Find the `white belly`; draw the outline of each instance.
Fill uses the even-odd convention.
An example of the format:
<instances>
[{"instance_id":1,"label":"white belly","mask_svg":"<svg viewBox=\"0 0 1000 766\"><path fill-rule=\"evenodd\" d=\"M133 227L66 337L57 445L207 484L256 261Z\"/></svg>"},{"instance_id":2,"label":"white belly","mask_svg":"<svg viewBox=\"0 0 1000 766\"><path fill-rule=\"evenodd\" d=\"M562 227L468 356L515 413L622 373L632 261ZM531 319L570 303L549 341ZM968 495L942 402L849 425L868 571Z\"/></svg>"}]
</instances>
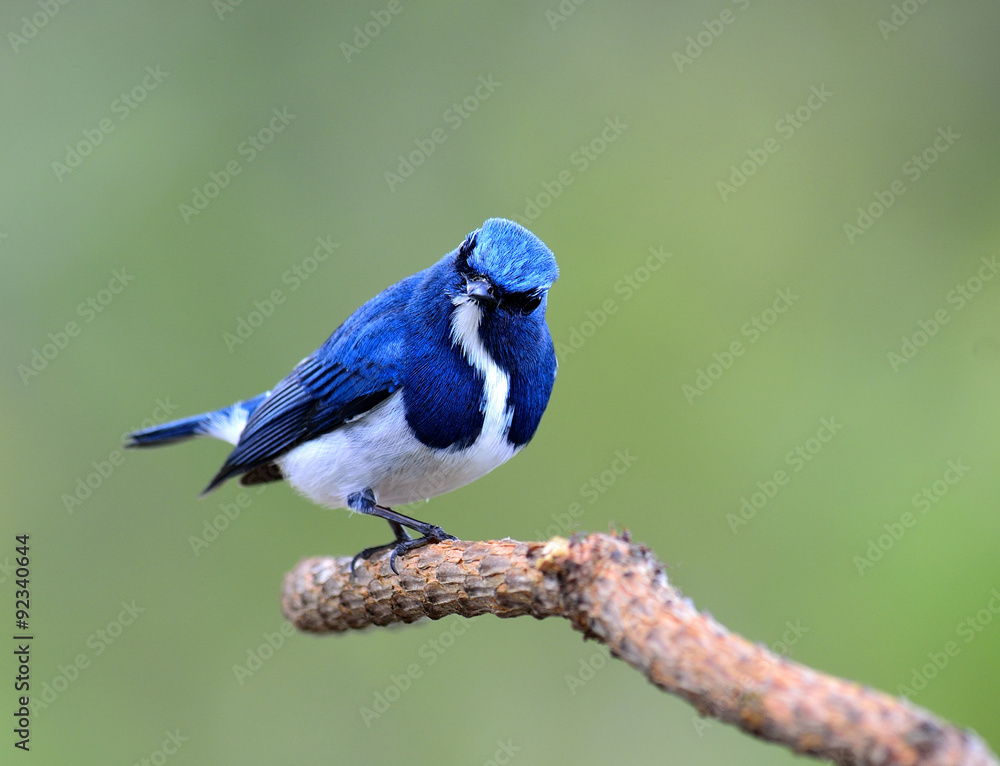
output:
<instances>
[{"instance_id":1,"label":"white belly","mask_svg":"<svg viewBox=\"0 0 1000 766\"><path fill-rule=\"evenodd\" d=\"M356 421L294 449L278 461L284 478L299 492L315 502L333 508L346 507L348 495L372 488L377 504L389 507L420 501L454 490L479 478L511 458L517 451L506 439L509 417L497 427L485 428L473 445L463 450L428 448L415 438L406 423L401 391L397 391L384 402Z\"/></svg>"}]
</instances>

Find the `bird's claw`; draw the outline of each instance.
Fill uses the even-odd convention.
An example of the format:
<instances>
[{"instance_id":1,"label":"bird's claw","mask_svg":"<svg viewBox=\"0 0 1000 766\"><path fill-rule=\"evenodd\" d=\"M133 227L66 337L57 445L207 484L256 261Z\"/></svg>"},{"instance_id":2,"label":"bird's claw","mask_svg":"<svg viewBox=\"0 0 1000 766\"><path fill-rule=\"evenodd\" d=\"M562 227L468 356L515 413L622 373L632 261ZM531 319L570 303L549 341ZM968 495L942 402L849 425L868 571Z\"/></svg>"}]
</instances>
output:
<instances>
[{"instance_id":1,"label":"bird's claw","mask_svg":"<svg viewBox=\"0 0 1000 766\"><path fill-rule=\"evenodd\" d=\"M372 555L391 548L389 562L391 571L398 576L399 572L396 566L396 559L400 555L427 544L449 540L458 540L458 538L445 532L441 527L432 527L425 536L413 539L399 540L387 544L366 548L353 557L351 564L351 573L354 577L357 562L362 559L368 560Z\"/></svg>"}]
</instances>

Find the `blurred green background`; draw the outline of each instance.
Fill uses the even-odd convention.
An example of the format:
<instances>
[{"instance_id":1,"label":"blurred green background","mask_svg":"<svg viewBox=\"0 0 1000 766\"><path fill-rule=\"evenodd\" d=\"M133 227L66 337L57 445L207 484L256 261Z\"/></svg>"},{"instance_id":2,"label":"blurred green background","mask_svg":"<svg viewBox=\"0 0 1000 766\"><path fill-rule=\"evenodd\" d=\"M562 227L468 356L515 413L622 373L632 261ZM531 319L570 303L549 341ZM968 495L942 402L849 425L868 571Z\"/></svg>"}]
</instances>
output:
<instances>
[{"instance_id":1,"label":"blurred green background","mask_svg":"<svg viewBox=\"0 0 1000 766\"><path fill-rule=\"evenodd\" d=\"M192 414L267 390L369 296L440 257L489 216L517 217L553 248L561 267L548 315L562 364L552 401L534 441L517 459L467 488L433 500L418 513L466 539L522 538L623 525L669 564L672 581L729 627L812 666L912 699L1000 746L1000 474L1000 279L993 279L1000 238L998 5L978 3L609 3L267 3L255 2L91 3L15 0L1 10L4 133L0 218L3 393L0 624L13 635L15 534L31 534L32 694L50 700L31 717L34 764L375 762L438 763L789 763L793 755L701 718L558 621L450 620L324 639L283 633L278 594L284 573L307 554L351 554L386 537L384 523L314 507L282 484L247 493L233 482L204 500L197 495L227 454L213 441L153 452L119 454L122 434L146 420ZM5 648L2 749L12 750L13 658Z\"/></svg>"}]
</instances>

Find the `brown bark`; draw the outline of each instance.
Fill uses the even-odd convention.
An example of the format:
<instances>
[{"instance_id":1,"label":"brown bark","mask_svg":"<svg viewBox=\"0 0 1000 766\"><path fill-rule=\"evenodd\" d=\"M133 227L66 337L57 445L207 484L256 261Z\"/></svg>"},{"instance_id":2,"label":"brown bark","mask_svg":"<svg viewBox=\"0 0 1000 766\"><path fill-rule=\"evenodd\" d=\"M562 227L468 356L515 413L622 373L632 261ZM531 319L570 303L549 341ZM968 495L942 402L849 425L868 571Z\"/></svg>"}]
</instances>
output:
<instances>
[{"instance_id":1,"label":"brown bark","mask_svg":"<svg viewBox=\"0 0 1000 766\"><path fill-rule=\"evenodd\" d=\"M731 724L756 737L786 745L794 751L843 764L881 766L998 766L997 759L977 736L942 721L925 710L875 690L832 677L786 659L731 632L696 608L669 583L663 566L649 550L622 537L594 534L569 540L556 537L546 543L507 540L482 542L448 541L422 547L398 558L399 577L390 572L387 555L359 564L353 578L350 573L350 558L315 558L303 560L286 576L283 592L283 612L302 632L336 632L456 614L468 617L489 613L502 617L563 617L587 637L605 643L614 655L643 673L652 683L689 701L699 712Z\"/></svg>"}]
</instances>

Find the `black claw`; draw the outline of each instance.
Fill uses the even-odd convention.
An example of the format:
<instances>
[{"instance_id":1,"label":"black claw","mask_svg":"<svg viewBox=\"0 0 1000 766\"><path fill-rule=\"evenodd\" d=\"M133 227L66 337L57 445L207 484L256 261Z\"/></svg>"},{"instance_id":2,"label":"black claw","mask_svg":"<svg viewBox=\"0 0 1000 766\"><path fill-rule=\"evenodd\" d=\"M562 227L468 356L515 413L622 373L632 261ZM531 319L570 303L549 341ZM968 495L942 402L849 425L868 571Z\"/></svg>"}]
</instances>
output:
<instances>
[{"instance_id":1,"label":"black claw","mask_svg":"<svg viewBox=\"0 0 1000 766\"><path fill-rule=\"evenodd\" d=\"M389 561L390 567L394 574L399 575L396 565L396 557L419 547L432 543L448 540L457 540L458 538L447 533L441 527L430 527L427 535L414 539L398 539L390 543L364 549L353 558L351 564L351 572L354 576L356 563L361 559L368 559L373 555L384 550L391 549Z\"/></svg>"},{"instance_id":2,"label":"black claw","mask_svg":"<svg viewBox=\"0 0 1000 766\"><path fill-rule=\"evenodd\" d=\"M432 543L447 540L457 540L458 538L447 533L439 527L434 527L429 530L428 534L419 538L397 542L393 547L392 553L390 555L390 567L397 576L399 575L395 562L398 555L406 553L416 548Z\"/></svg>"}]
</instances>

